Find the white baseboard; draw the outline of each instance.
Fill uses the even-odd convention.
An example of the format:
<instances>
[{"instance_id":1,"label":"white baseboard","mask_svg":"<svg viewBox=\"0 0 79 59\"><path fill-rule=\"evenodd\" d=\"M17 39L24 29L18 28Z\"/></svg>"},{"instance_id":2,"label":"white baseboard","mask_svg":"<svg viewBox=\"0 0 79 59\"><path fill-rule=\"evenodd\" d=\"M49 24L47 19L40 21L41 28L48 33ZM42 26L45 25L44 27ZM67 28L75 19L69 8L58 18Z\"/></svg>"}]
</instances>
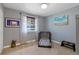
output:
<instances>
[{"instance_id":1,"label":"white baseboard","mask_svg":"<svg viewBox=\"0 0 79 59\"><path fill-rule=\"evenodd\" d=\"M12 46L10 45L6 45L8 46L4 46L3 48L8 48ZM16 46L20 45L20 43L17 43Z\"/></svg>"},{"instance_id":2,"label":"white baseboard","mask_svg":"<svg viewBox=\"0 0 79 59\"><path fill-rule=\"evenodd\" d=\"M30 41L26 41L26 43L29 43L37 41L35 40L28 40Z\"/></svg>"},{"instance_id":3,"label":"white baseboard","mask_svg":"<svg viewBox=\"0 0 79 59\"><path fill-rule=\"evenodd\" d=\"M2 48L9 48L11 46L9 45L5 46Z\"/></svg>"},{"instance_id":4,"label":"white baseboard","mask_svg":"<svg viewBox=\"0 0 79 59\"><path fill-rule=\"evenodd\" d=\"M53 42L61 45L61 42L60 42L54 40L51 41Z\"/></svg>"},{"instance_id":5,"label":"white baseboard","mask_svg":"<svg viewBox=\"0 0 79 59\"><path fill-rule=\"evenodd\" d=\"M28 40L30 41L26 41L26 43L29 43L37 41L35 40ZM61 45L61 42L60 42L53 40L51 41L53 42ZM6 45L8 46L4 46L3 48L8 48L12 45ZM21 45L21 43L17 43L16 46Z\"/></svg>"},{"instance_id":6,"label":"white baseboard","mask_svg":"<svg viewBox=\"0 0 79 59\"><path fill-rule=\"evenodd\" d=\"M30 41L26 41L25 43L29 43L37 41L35 40L28 40ZM6 45L8 46L4 46L3 48L8 48L12 46L10 45ZM16 46L21 45L21 43L17 43Z\"/></svg>"}]
</instances>

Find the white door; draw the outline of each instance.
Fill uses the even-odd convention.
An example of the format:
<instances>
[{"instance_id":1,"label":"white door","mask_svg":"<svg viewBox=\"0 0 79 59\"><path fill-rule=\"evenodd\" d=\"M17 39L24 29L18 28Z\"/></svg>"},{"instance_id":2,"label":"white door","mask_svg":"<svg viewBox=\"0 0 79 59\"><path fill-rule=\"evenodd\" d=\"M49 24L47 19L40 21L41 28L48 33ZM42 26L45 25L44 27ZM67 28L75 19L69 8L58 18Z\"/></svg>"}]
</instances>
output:
<instances>
[{"instance_id":1,"label":"white door","mask_svg":"<svg viewBox=\"0 0 79 59\"><path fill-rule=\"evenodd\" d=\"M0 18L0 54L2 52L3 46L3 20L4 19Z\"/></svg>"},{"instance_id":2,"label":"white door","mask_svg":"<svg viewBox=\"0 0 79 59\"><path fill-rule=\"evenodd\" d=\"M78 55L79 53L79 16L77 16L76 21L76 51Z\"/></svg>"},{"instance_id":3,"label":"white door","mask_svg":"<svg viewBox=\"0 0 79 59\"><path fill-rule=\"evenodd\" d=\"M3 14L2 5L0 3L0 54L1 54L3 47Z\"/></svg>"}]
</instances>

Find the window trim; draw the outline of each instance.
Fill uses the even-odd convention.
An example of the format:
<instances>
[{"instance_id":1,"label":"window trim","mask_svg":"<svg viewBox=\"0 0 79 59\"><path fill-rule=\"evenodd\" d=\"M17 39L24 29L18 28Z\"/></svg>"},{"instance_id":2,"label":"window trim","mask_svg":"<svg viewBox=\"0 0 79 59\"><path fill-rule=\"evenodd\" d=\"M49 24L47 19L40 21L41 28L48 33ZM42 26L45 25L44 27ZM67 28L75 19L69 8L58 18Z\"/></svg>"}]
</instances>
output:
<instances>
[{"instance_id":1,"label":"window trim","mask_svg":"<svg viewBox=\"0 0 79 59\"><path fill-rule=\"evenodd\" d=\"M34 23L35 21L35 26L34 30L30 30L32 29L27 28L27 32L36 32L37 30L37 18L33 16L26 16L26 19L31 18L35 20ZM27 20L26 21L27 23Z\"/></svg>"}]
</instances>

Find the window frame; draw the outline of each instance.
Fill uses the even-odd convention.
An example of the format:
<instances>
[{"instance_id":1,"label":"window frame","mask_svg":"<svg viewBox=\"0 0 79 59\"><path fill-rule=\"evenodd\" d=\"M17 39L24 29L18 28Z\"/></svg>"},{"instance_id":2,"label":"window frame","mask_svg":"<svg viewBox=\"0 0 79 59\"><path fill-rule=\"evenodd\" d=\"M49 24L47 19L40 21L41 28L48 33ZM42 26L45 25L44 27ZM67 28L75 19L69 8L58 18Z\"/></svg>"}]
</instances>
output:
<instances>
[{"instance_id":1,"label":"window frame","mask_svg":"<svg viewBox=\"0 0 79 59\"><path fill-rule=\"evenodd\" d=\"M37 31L37 21L36 17L30 16L26 16L27 28L27 32L33 32ZM28 18L31 18L33 20L34 18L34 26L33 24L31 25L35 27L34 30L31 30L34 28L28 28ZM31 21L31 20L30 19L30 21Z\"/></svg>"}]
</instances>

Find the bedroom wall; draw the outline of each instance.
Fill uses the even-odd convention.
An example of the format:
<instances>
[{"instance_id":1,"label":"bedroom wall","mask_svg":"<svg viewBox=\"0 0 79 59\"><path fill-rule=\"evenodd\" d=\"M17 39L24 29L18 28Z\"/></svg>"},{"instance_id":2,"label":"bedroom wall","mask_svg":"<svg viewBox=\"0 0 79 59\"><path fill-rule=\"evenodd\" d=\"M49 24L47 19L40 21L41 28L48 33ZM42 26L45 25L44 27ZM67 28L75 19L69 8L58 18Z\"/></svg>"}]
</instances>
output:
<instances>
[{"instance_id":1,"label":"bedroom wall","mask_svg":"<svg viewBox=\"0 0 79 59\"><path fill-rule=\"evenodd\" d=\"M52 40L58 41L59 42L63 41L63 40L72 42L76 43L76 15L79 15L79 6L72 8L68 10L60 12L56 14L52 15L47 18L47 22L48 26L47 24L47 28L52 34ZM62 16L64 15L68 16L68 25L60 26L57 27L57 26L50 24L49 19L54 18L52 17ZM52 26L52 28L51 29L48 27Z\"/></svg>"},{"instance_id":2,"label":"bedroom wall","mask_svg":"<svg viewBox=\"0 0 79 59\"><path fill-rule=\"evenodd\" d=\"M3 42L4 44L3 45L5 46L10 45L12 40L16 40L19 41L19 39L20 29L18 28L10 28L4 27L4 38ZM20 13L16 11L11 9L5 8L4 9L4 17L16 18L20 18L19 14ZM5 19L4 20L5 22Z\"/></svg>"},{"instance_id":3,"label":"bedroom wall","mask_svg":"<svg viewBox=\"0 0 79 59\"><path fill-rule=\"evenodd\" d=\"M3 43L4 41L4 46L10 45L12 40L16 40L18 44L19 42L22 43L23 43L27 41L28 40L30 40L37 39L37 35L38 31L41 31L42 31L44 27L43 26L44 22L43 24L43 17L38 16L34 16L36 17L38 21L37 20L38 24L37 22L38 27L37 25L38 29L39 30L36 32L26 32L28 33L24 32L23 33L23 28L22 27L24 26L19 27L21 28L8 28L4 27L4 40ZM20 18L20 13L19 15L20 12L19 11L7 8L4 8L4 17L17 18L19 19ZM25 13L21 13L23 14L21 16L25 16L23 15L27 16L29 14ZM22 20L24 20L23 18L21 21L22 21L21 25L23 24L23 21ZM41 23L41 24L40 25L40 23ZM26 28L25 27L25 29L26 29Z\"/></svg>"},{"instance_id":4,"label":"bedroom wall","mask_svg":"<svg viewBox=\"0 0 79 59\"><path fill-rule=\"evenodd\" d=\"M3 47L3 17L4 19L3 14L3 7L1 3L0 4L0 54L1 54Z\"/></svg>"}]
</instances>

